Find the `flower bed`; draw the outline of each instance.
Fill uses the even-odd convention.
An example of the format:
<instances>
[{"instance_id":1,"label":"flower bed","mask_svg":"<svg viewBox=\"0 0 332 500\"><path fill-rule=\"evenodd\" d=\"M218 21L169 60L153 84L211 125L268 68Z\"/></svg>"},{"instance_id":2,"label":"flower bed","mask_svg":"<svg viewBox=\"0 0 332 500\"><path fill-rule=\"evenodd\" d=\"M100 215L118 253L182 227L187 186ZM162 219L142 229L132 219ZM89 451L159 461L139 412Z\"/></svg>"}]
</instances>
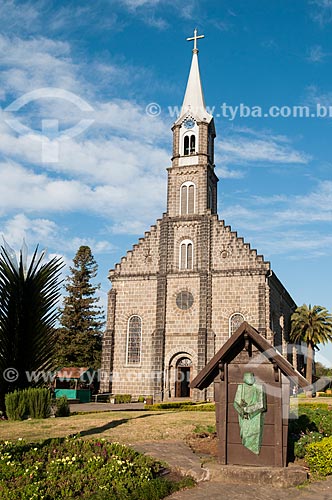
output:
<instances>
[{"instance_id":1,"label":"flower bed","mask_svg":"<svg viewBox=\"0 0 332 500\"><path fill-rule=\"evenodd\" d=\"M181 487L181 483L173 483L161 477L160 473L163 468L161 464L150 458L140 454L129 447L115 443L110 443L104 440L87 440L71 437L72 438L51 439L37 443L27 443L21 440L15 442L5 441L0 442L0 499L5 500L27 499L46 500L58 500L74 498L97 500L137 500L152 499L157 500L163 498Z\"/></svg>"},{"instance_id":2,"label":"flower bed","mask_svg":"<svg viewBox=\"0 0 332 500\"><path fill-rule=\"evenodd\" d=\"M326 458L324 454L327 449L321 443L325 442L325 438L329 438L328 443L331 443L332 427L332 411L328 409L328 404L312 402L308 403L300 404L298 408L298 415L293 414L289 424L289 436L290 458L305 459L309 467L311 472L322 473L323 468L319 468ZM331 470L331 465L327 466L326 470ZM315 460L319 467L315 469Z\"/></svg>"}]
</instances>

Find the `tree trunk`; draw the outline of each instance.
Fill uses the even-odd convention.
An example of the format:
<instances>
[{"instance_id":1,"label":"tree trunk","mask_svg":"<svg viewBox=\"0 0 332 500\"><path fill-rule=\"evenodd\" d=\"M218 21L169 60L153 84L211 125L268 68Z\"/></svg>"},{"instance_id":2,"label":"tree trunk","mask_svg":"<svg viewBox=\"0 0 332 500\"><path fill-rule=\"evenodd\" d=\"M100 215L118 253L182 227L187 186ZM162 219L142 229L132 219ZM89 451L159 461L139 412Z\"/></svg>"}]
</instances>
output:
<instances>
[{"instance_id":1,"label":"tree trunk","mask_svg":"<svg viewBox=\"0 0 332 500\"><path fill-rule=\"evenodd\" d=\"M309 384L312 385L313 364L313 348L311 344L307 344L307 348L306 373L306 378ZM312 397L313 393L312 388L309 390L305 392L308 397Z\"/></svg>"}]
</instances>

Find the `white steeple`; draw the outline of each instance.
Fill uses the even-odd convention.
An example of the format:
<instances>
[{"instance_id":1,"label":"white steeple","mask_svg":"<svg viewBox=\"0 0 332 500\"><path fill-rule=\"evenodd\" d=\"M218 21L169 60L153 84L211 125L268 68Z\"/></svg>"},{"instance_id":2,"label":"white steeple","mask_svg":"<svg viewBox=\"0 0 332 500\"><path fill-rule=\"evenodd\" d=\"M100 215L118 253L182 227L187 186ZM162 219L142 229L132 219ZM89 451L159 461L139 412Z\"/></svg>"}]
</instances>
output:
<instances>
[{"instance_id":1,"label":"white steeple","mask_svg":"<svg viewBox=\"0 0 332 500\"><path fill-rule=\"evenodd\" d=\"M212 119L212 115L207 112L203 93L200 75L198 59L197 39L204 38L204 35L197 35L197 28L194 31L194 37L187 38L188 41L194 41L193 56L185 94L181 110L180 117L176 123L182 121L185 117L189 115L199 121L205 121L209 123Z\"/></svg>"}]
</instances>

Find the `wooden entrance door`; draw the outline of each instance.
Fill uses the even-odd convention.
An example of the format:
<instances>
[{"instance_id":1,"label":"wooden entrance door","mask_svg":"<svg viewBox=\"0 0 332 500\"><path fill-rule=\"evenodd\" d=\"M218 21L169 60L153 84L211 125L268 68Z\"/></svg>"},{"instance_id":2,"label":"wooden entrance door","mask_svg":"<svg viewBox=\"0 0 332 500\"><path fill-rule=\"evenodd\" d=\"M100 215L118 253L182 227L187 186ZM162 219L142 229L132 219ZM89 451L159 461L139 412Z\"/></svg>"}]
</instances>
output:
<instances>
[{"instance_id":1,"label":"wooden entrance door","mask_svg":"<svg viewBox=\"0 0 332 500\"><path fill-rule=\"evenodd\" d=\"M181 358L177 364L176 369L175 393L175 398L189 398L190 396L191 367L192 365L190 358Z\"/></svg>"}]
</instances>

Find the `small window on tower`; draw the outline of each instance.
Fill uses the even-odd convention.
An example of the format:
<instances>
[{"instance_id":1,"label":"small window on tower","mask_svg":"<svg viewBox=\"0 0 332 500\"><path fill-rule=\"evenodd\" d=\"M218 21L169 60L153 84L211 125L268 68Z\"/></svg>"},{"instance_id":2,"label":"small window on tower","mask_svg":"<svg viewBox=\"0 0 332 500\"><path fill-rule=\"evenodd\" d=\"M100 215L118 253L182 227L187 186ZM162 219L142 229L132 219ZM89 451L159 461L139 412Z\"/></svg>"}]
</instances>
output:
<instances>
[{"instance_id":1,"label":"small window on tower","mask_svg":"<svg viewBox=\"0 0 332 500\"><path fill-rule=\"evenodd\" d=\"M184 139L184 154L185 156L189 155L190 151L189 144L189 136L185 136Z\"/></svg>"},{"instance_id":2,"label":"small window on tower","mask_svg":"<svg viewBox=\"0 0 332 500\"><path fill-rule=\"evenodd\" d=\"M195 135L191 135L190 140L190 154L195 154L196 151L195 146Z\"/></svg>"},{"instance_id":3,"label":"small window on tower","mask_svg":"<svg viewBox=\"0 0 332 500\"><path fill-rule=\"evenodd\" d=\"M194 213L195 194L195 188L194 184L190 184L188 187L188 214L190 214Z\"/></svg>"}]
</instances>

